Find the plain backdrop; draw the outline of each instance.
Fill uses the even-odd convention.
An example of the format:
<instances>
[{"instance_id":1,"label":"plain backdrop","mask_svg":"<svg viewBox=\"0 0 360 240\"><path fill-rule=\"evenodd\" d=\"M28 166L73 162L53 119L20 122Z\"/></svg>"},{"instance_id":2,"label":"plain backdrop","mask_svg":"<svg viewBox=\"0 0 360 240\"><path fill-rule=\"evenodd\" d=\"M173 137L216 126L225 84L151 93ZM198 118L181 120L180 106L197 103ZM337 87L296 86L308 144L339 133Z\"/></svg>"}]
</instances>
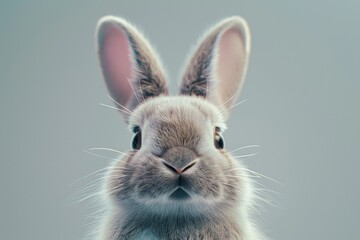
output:
<instances>
[{"instance_id":1,"label":"plain backdrop","mask_svg":"<svg viewBox=\"0 0 360 240\"><path fill-rule=\"evenodd\" d=\"M131 135L118 112L104 107L100 103L111 104L96 61L94 34L96 23L101 16L110 14L124 17L140 28L159 52L169 74L173 92L176 92L181 68L188 53L204 30L223 18L239 14L248 20L252 34L252 51L246 83L238 101L248 100L233 109L225 139L229 150L256 143L262 147L237 152L236 155L261 152L255 156L243 160L250 169L279 181L281 185L265 178L256 178L263 186L268 203L263 202L257 218L264 231L273 239L282 240L324 239L328 240L349 239L360 239L359 224L360 207L359 168L359 125L360 13L360 2L355 0L333 1L302 0L254 1L144 1L135 0L110 1L0 1L0 239L8 240L27 239L48 240L83 239L92 220L91 214L98 208L90 201L81 199L98 190L97 181L102 175L85 176L107 166L112 161L84 152L91 147L106 147L126 151L130 146ZM104 151L92 152L110 158L117 157L113 153ZM88 191L81 192L87 186L94 186Z\"/></svg>"}]
</instances>

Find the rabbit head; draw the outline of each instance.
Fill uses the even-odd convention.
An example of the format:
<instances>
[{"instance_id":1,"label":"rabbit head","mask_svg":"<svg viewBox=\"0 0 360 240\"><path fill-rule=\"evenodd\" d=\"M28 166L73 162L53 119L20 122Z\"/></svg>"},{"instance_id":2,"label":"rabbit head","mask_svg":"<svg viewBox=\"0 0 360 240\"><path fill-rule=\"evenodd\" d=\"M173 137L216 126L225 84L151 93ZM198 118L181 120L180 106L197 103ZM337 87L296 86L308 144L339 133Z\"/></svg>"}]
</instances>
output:
<instances>
[{"instance_id":1,"label":"rabbit head","mask_svg":"<svg viewBox=\"0 0 360 240\"><path fill-rule=\"evenodd\" d=\"M250 34L246 23L241 17L234 17L223 20L207 32L190 56L181 80L179 96L168 96L166 77L159 60L150 45L135 27L123 19L109 16L101 19L97 27L98 45L98 55L105 81L111 96L133 132L132 149L121 159L114 162L107 176L106 183L106 193L114 207L139 215L149 214L160 216L211 216L231 211L248 205L250 194L249 180L241 169L241 163L231 158L225 149L222 134L226 127L225 122L228 117L229 110L235 101L244 82L250 49Z\"/></svg>"}]
</instances>

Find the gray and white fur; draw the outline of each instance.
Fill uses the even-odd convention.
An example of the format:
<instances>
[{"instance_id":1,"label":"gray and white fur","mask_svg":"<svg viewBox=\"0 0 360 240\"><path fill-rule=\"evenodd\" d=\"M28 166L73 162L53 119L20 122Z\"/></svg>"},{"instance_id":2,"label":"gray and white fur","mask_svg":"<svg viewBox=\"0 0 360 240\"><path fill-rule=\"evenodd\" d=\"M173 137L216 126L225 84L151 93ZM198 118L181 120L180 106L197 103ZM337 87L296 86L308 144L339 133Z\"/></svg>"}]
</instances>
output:
<instances>
[{"instance_id":1,"label":"gray and white fur","mask_svg":"<svg viewBox=\"0 0 360 240\"><path fill-rule=\"evenodd\" d=\"M97 51L104 78L111 96L135 135L135 146L125 156L114 162L107 173L104 185L104 195L108 202L106 211L96 235L98 240L141 239L223 239L261 240L265 238L251 220L251 213L254 206L254 197L252 184L243 165L232 157L221 145L221 134L226 128L226 123L230 109L237 97L244 83L250 50L250 34L246 21L239 17L227 18L217 24L206 33L190 56L186 66L180 86L179 96L168 96L168 86L165 73L158 58L148 42L135 27L123 19L111 16L100 18L97 28Z\"/></svg>"}]
</instances>

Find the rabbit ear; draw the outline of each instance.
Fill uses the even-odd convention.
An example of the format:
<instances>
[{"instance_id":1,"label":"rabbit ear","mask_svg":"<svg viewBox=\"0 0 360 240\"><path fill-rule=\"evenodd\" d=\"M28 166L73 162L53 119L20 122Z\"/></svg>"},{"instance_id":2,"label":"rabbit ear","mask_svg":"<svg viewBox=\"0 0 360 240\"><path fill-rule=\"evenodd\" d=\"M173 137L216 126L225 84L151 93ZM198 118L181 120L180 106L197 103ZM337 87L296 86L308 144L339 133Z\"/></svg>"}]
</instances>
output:
<instances>
[{"instance_id":1,"label":"rabbit ear","mask_svg":"<svg viewBox=\"0 0 360 240\"><path fill-rule=\"evenodd\" d=\"M140 103L150 97L168 94L167 83L165 79L165 75L160 63L149 44L138 31L137 29L123 19L110 16L106 16L99 20L97 28L97 48L99 61L102 69L103 75L109 91L111 95L118 104L122 105L130 110L134 108ZM123 112L129 112L126 110Z\"/></svg>"},{"instance_id":2,"label":"rabbit ear","mask_svg":"<svg viewBox=\"0 0 360 240\"><path fill-rule=\"evenodd\" d=\"M228 116L228 111L236 99L243 84L247 69L248 61L250 50L250 35L248 26L245 20L239 17L231 17L220 22L207 33L193 53L183 76L180 88L180 94L185 95L195 95L204 97L218 106L225 116Z\"/></svg>"}]
</instances>

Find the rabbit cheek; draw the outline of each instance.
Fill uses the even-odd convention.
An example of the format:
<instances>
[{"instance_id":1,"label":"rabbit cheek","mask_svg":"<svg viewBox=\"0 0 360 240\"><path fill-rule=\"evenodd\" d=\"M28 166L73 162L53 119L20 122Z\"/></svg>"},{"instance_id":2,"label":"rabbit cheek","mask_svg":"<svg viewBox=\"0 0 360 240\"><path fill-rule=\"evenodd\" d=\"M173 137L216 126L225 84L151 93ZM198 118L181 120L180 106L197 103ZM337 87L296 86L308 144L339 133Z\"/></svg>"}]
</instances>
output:
<instances>
[{"instance_id":1,"label":"rabbit cheek","mask_svg":"<svg viewBox=\"0 0 360 240\"><path fill-rule=\"evenodd\" d=\"M129 195L133 191L131 190L132 188L131 179L134 171L131 169L118 169L115 167L109 175L107 185L107 195L111 198L116 201L119 201L127 199Z\"/></svg>"},{"instance_id":2,"label":"rabbit cheek","mask_svg":"<svg viewBox=\"0 0 360 240\"><path fill-rule=\"evenodd\" d=\"M154 199L159 197L166 193L166 186L160 183L167 181L162 180L165 176L161 172L161 171L157 162L146 162L140 167L136 173L136 181L137 183L135 188L135 192L137 196L141 199Z\"/></svg>"},{"instance_id":3,"label":"rabbit cheek","mask_svg":"<svg viewBox=\"0 0 360 240\"><path fill-rule=\"evenodd\" d=\"M221 191L217 175L211 168L208 164L204 164L204 161L200 161L201 165L199 166L199 170L197 171L190 177L189 182L191 183L192 187L192 191L198 194L207 200L211 200L216 199L220 197L220 193Z\"/></svg>"},{"instance_id":4,"label":"rabbit cheek","mask_svg":"<svg viewBox=\"0 0 360 240\"><path fill-rule=\"evenodd\" d=\"M226 178L228 179L224 180L223 187L224 185L224 193L225 191L224 197L225 195L224 199L225 199L229 202L236 202L238 199L241 192L240 187L241 184L240 183L241 179L233 178Z\"/></svg>"},{"instance_id":5,"label":"rabbit cheek","mask_svg":"<svg viewBox=\"0 0 360 240\"><path fill-rule=\"evenodd\" d=\"M220 194L220 187L219 185L214 179L208 178L207 181L203 181L204 185L201 186L204 186L199 188L199 189L202 196L206 199L211 199L211 200L219 198Z\"/></svg>"},{"instance_id":6,"label":"rabbit cheek","mask_svg":"<svg viewBox=\"0 0 360 240\"><path fill-rule=\"evenodd\" d=\"M238 168L242 166L237 163L227 166L229 167L224 170L224 180L223 178L222 184L224 188L224 199L231 203L242 201L242 199L246 198L247 193L246 188L247 188L248 178L246 177L246 173L245 173Z\"/></svg>"}]
</instances>

